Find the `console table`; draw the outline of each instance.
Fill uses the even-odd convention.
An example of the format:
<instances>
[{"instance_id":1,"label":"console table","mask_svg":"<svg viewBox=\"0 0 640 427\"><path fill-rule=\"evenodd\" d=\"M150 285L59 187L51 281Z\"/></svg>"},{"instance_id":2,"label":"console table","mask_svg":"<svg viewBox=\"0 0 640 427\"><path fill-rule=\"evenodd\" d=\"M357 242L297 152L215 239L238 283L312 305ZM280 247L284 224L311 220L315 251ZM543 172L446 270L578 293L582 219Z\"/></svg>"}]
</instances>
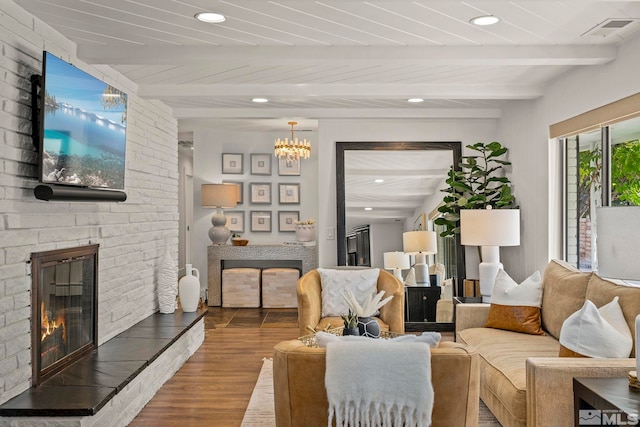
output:
<instances>
[{"instance_id":1,"label":"console table","mask_svg":"<svg viewBox=\"0 0 640 427\"><path fill-rule=\"evenodd\" d=\"M317 246L287 245L254 245L242 246L220 245L209 245L208 250L208 306L221 306L221 277L223 268L238 267L255 268L284 267L299 268L303 274L317 267Z\"/></svg>"}]
</instances>

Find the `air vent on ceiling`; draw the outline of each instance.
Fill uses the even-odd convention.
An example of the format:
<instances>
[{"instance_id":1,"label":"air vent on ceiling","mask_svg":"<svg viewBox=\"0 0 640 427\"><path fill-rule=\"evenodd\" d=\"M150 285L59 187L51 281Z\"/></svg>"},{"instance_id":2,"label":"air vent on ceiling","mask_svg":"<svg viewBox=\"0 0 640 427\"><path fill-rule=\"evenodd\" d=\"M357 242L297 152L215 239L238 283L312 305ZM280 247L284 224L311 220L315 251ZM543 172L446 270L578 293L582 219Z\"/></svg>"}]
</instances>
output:
<instances>
[{"instance_id":1,"label":"air vent on ceiling","mask_svg":"<svg viewBox=\"0 0 640 427\"><path fill-rule=\"evenodd\" d=\"M631 28L636 26L638 19L630 18L626 18L622 19L608 19L600 23L583 34L581 36L593 36L606 37L618 32L624 29L625 32Z\"/></svg>"}]
</instances>

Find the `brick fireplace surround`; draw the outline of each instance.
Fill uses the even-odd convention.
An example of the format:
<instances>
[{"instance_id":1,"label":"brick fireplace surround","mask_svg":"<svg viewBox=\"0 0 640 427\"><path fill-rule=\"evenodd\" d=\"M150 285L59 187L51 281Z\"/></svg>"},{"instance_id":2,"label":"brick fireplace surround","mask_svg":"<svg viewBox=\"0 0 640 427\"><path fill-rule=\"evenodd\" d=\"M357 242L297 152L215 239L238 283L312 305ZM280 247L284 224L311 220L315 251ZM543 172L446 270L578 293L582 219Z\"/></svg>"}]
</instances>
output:
<instances>
[{"instance_id":1,"label":"brick fireplace surround","mask_svg":"<svg viewBox=\"0 0 640 427\"><path fill-rule=\"evenodd\" d=\"M99 268L98 348L95 352L95 366L83 365L79 372L67 371L64 382L74 381L82 387L82 375L95 379L100 386L90 388L93 400L81 409L85 411L97 411L97 415L59 416L47 418L19 417L0 417L0 426L8 425L15 420L29 426L64 425L122 426L132 419L159 387L176 371L201 343L204 335L204 321L194 319L186 325L177 319L173 325L162 325L166 317L159 317L156 285L157 270L167 246L177 262L179 218L178 124L172 110L161 102L139 97L138 86L107 65L87 64L77 58L77 45L20 7L20 1L3 0L0 7L1 59L4 76L0 91L4 103L0 117L0 262L0 401L7 410L26 396L44 394L45 385L31 390L31 281L28 264L31 253L95 243L100 245ZM38 157L31 138L30 76L42 72L41 60L43 49L100 78L128 94L125 188L128 198L124 203L37 201L32 192L38 181ZM66 391L46 394L47 404L56 403ZM126 348L126 343L146 344L138 349ZM113 355L134 359L108 360ZM107 394L113 397L108 403L103 399ZM119 349L114 347L117 342L125 345Z\"/></svg>"}]
</instances>

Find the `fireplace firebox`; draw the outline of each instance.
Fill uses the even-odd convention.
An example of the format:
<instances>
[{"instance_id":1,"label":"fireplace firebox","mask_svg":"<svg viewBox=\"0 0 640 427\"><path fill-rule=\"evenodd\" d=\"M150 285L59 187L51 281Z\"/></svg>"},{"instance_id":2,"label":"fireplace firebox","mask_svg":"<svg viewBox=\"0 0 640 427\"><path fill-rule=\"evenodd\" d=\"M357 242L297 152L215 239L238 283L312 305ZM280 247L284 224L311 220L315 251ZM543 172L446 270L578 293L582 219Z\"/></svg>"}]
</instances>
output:
<instances>
[{"instance_id":1,"label":"fireplace firebox","mask_svg":"<svg viewBox=\"0 0 640 427\"><path fill-rule=\"evenodd\" d=\"M79 358L97 347L97 311L98 245L94 244L71 248L40 252L31 254L32 285L32 310L31 325L32 347L32 384L36 386Z\"/></svg>"}]
</instances>

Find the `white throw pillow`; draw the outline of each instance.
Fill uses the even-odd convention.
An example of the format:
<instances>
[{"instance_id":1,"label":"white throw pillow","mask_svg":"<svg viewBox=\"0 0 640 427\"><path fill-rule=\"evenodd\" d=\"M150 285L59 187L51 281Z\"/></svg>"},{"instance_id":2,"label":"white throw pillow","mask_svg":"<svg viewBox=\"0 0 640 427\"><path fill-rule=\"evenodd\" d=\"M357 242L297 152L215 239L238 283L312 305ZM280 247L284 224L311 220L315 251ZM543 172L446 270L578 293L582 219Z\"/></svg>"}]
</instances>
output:
<instances>
[{"instance_id":1,"label":"white throw pillow","mask_svg":"<svg viewBox=\"0 0 640 427\"><path fill-rule=\"evenodd\" d=\"M582 308L568 317L563 323L560 334L560 344L566 348L581 355L594 358L629 358L633 343L631 334L618 301L617 295L611 302L598 309L592 301L586 300Z\"/></svg>"},{"instance_id":2,"label":"white throw pillow","mask_svg":"<svg viewBox=\"0 0 640 427\"><path fill-rule=\"evenodd\" d=\"M322 308L321 317L327 317L340 316L348 313L349 307L346 301L345 294L347 290L351 291L358 302L362 305L369 296L374 297L377 293L377 283L379 275L379 268L367 269L341 270L317 268L321 278L322 298Z\"/></svg>"},{"instance_id":3,"label":"white throw pillow","mask_svg":"<svg viewBox=\"0 0 640 427\"><path fill-rule=\"evenodd\" d=\"M540 272L535 272L518 285L504 270L500 269L497 274L491 297L491 304L485 327L500 329L536 335L544 335L541 325L541 307L543 286Z\"/></svg>"},{"instance_id":4,"label":"white throw pillow","mask_svg":"<svg viewBox=\"0 0 640 427\"><path fill-rule=\"evenodd\" d=\"M500 269L497 274L491 297L491 303L512 306L526 306L541 307L543 287L541 276L539 271L535 272L527 278L519 285L507 274L504 270Z\"/></svg>"}]
</instances>

